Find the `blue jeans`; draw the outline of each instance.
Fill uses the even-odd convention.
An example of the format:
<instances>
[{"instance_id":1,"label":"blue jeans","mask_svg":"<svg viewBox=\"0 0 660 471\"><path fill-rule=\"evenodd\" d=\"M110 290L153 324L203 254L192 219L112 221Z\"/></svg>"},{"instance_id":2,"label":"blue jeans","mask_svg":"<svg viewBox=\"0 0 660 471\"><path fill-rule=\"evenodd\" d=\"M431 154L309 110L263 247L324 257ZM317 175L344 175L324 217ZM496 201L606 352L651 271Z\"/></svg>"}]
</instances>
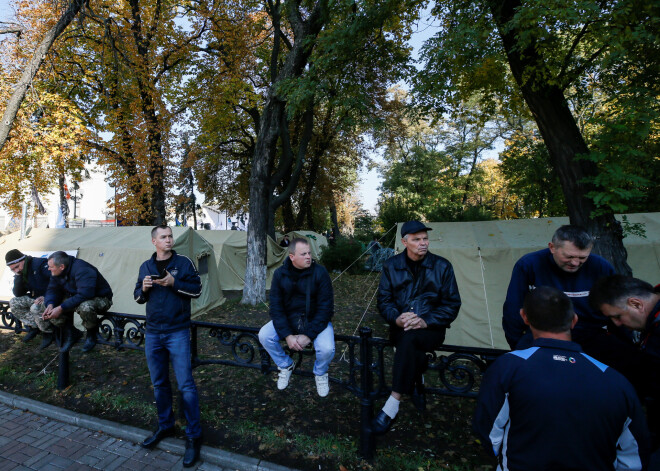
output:
<instances>
[{"instance_id":1,"label":"blue jeans","mask_svg":"<svg viewBox=\"0 0 660 471\"><path fill-rule=\"evenodd\" d=\"M190 329L184 329L178 331L162 334L147 332L145 336L145 349L146 357L154 392L158 415L159 427L166 429L173 427L175 423L175 419L172 408L172 390L169 375L169 362L171 362L177 382L178 390L182 393L184 413L187 422L186 433L187 438L197 438L201 436L200 413L198 394L192 373L190 346Z\"/></svg>"},{"instance_id":2,"label":"blue jeans","mask_svg":"<svg viewBox=\"0 0 660 471\"><path fill-rule=\"evenodd\" d=\"M314 339L313 343L316 354L316 358L313 371L315 375L319 376L327 373L330 363L334 357L335 351L334 333L332 324L328 322L328 326ZM292 365L293 361L285 352L280 343L281 340L275 329L272 321L262 327L259 332L259 339L261 343L278 367L284 369Z\"/></svg>"}]
</instances>

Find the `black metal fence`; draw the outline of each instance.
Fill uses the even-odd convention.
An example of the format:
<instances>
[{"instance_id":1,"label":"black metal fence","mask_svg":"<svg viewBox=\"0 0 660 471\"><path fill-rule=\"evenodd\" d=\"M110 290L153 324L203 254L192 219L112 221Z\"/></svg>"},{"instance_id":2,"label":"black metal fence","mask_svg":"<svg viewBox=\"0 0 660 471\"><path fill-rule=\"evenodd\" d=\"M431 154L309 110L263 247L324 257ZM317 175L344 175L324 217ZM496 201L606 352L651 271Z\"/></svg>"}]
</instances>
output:
<instances>
[{"instance_id":1,"label":"black metal fence","mask_svg":"<svg viewBox=\"0 0 660 471\"><path fill-rule=\"evenodd\" d=\"M373 415L374 401L388 396L391 392L385 377L390 371L392 344L386 339L373 337L370 327L361 327L358 336L335 335L336 353L328 376L332 383L344 388L360 399L360 454L367 459L373 458L375 450L374 438L370 426ZM204 365L219 365L259 369L264 375L278 370L258 340L258 328L193 321L192 325L191 346L193 368ZM482 376L489 364L506 351L502 350L444 345L429 357L429 367L426 373L426 394L466 397L476 397ZM99 343L120 349L144 350L145 317L141 316L108 312L101 319ZM294 374L313 377L313 350L309 348L302 352L291 352L298 363ZM20 332L24 330L20 322L10 314L7 302L0 302L1 328ZM58 389L65 389L69 383L69 360L68 353L60 353L58 379ZM204 355L200 354L199 342L203 339L211 340L212 349L205 344Z\"/></svg>"}]
</instances>

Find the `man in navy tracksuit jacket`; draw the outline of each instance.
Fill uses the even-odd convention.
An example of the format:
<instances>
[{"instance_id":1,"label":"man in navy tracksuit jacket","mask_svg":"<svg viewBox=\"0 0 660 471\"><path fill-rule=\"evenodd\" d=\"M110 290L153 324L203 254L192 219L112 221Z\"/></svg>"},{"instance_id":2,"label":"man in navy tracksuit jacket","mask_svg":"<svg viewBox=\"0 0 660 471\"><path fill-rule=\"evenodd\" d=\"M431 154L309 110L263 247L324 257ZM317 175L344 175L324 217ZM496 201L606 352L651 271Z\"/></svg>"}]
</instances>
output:
<instances>
[{"instance_id":1,"label":"man in navy tracksuit jacket","mask_svg":"<svg viewBox=\"0 0 660 471\"><path fill-rule=\"evenodd\" d=\"M156 248L156 253L141 265L134 293L136 302L141 304L146 303L146 321L145 352L153 386L158 415L158 429L141 444L146 448L153 448L163 438L174 435L175 418L172 409L172 391L169 376L170 361L183 399L184 413L187 422L186 433L186 447L183 463L184 468L192 466L199 457L201 445L201 433L199 399L192 373L190 338L191 312L191 299L200 297L202 290L201 279L193 263L189 258L179 255L172 249L174 242L171 228L167 226L156 226L152 231L152 242Z\"/></svg>"},{"instance_id":2,"label":"man in navy tracksuit jacket","mask_svg":"<svg viewBox=\"0 0 660 471\"><path fill-rule=\"evenodd\" d=\"M538 287L526 297L522 315L526 324L530 325L535 340L530 348L511 352L500 357L487 371L481 386L473 423L474 429L498 458L499 464L498 470L525 471L570 471L643 470L646 466L649 450L649 437L641 405L633 387L621 374L583 353L579 345L570 341L570 330L577 320L570 301L561 291L550 287Z\"/></svg>"}]
</instances>

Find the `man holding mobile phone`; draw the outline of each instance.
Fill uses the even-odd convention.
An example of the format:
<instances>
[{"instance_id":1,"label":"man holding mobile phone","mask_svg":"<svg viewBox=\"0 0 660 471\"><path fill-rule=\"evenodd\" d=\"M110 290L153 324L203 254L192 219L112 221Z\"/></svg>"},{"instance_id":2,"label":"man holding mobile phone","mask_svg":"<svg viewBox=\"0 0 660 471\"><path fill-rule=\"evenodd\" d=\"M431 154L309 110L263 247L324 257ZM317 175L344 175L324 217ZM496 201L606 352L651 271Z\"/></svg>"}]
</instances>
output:
<instances>
[{"instance_id":1,"label":"man holding mobile phone","mask_svg":"<svg viewBox=\"0 0 660 471\"><path fill-rule=\"evenodd\" d=\"M183 463L183 467L191 467L199 459L201 444L201 433L199 399L192 372L190 341L191 309L191 299L199 297L202 291L201 279L193 263L189 258L177 254L172 248L174 244L172 230L169 226L155 226L150 234L156 251L151 258L141 265L134 293L136 302L140 304L146 303L146 316L145 353L153 386L158 415L158 429L140 445L146 448L154 448L161 439L175 435L175 419L172 407L172 391L169 375L169 363L171 362L183 401L184 413L187 423L186 432L186 445Z\"/></svg>"}]
</instances>

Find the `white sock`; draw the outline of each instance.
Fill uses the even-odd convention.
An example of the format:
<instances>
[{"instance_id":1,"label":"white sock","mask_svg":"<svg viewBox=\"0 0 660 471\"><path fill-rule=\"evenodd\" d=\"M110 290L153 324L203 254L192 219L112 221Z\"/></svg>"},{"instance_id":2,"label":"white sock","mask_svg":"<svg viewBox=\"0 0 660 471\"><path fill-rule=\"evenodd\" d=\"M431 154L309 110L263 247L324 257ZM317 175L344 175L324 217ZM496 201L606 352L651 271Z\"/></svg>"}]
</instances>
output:
<instances>
[{"instance_id":1,"label":"white sock","mask_svg":"<svg viewBox=\"0 0 660 471\"><path fill-rule=\"evenodd\" d=\"M393 419L398 413L400 401L396 399L392 396L390 396L383 407L382 411L391 418Z\"/></svg>"}]
</instances>

